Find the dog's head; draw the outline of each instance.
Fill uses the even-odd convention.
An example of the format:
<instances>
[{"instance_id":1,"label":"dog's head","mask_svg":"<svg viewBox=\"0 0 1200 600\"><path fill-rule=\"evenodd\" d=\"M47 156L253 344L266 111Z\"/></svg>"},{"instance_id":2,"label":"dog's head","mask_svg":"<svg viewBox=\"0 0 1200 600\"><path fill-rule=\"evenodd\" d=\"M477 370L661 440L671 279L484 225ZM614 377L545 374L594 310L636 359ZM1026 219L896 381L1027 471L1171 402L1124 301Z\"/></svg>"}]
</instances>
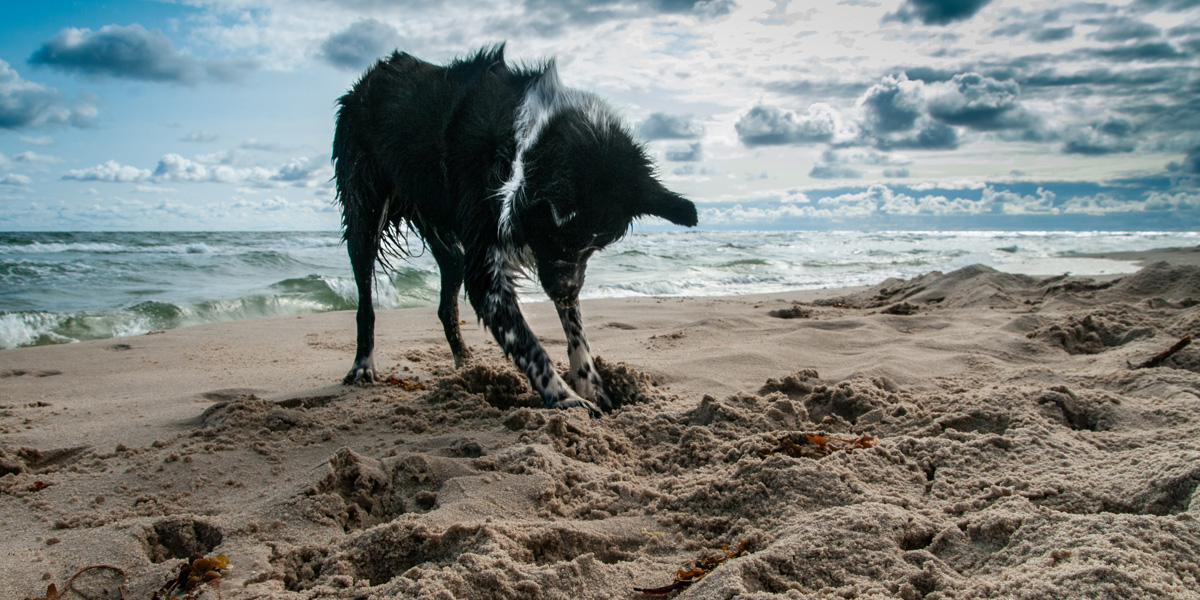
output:
<instances>
[{"instance_id":1,"label":"dog's head","mask_svg":"<svg viewBox=\"0 0 1200 600\"><path fill-rule=\"evenodd\" d=\"M644 150L614 118L592 105L566 107L545 123L537 142L526 152L521 207L516 217L523 242L530 247L537 262L538 274L548 294L556 301L573 301L582 285L586 261L594 253L624 236L636 218L660 217L678 225L695 226L698 220L696 208L692 202L665 188L655 177L653 164Z\"/></svg>"}]
</instances>

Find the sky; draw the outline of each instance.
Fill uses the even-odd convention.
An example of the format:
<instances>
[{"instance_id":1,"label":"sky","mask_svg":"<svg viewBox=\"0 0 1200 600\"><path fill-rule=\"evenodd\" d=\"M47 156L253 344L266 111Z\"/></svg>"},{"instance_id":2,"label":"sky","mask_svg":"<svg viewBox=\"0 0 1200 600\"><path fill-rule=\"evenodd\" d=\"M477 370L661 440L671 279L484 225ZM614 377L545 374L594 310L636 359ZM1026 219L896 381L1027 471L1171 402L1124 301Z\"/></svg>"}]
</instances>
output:
<instances>
[{"instance_id":1,"label":"sky","mask_svg":"<svg viewBox=\"0 0 1200 600\"><path fill-rule=\"evenodd\" d=\"M1190 230L1200 227L1200 0L1052 1L968 0L473 0L248 0L78 1L6 2L0 27L0 230L337 230L329 154L336 101L376 59L397 48L432 62L444 62L503 41L509 62L533 64L554 56L563 83L603 96L645 144L667 186L695 201L705 228L804 229Z\"/></svg>"}]
</instances>

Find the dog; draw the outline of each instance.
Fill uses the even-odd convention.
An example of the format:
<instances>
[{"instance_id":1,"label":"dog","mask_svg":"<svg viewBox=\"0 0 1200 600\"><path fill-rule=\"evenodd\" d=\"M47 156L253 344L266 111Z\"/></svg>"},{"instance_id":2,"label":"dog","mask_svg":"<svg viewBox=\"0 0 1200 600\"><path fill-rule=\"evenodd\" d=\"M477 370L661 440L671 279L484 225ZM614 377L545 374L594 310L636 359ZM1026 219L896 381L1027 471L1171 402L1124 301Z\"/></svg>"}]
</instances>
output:
<instances>
[{"instance_id":1,"label":"dog","mask_svg":"<svg viewBox=\"0 0 1200 600\"><path fill-rule=\"evenodd\" d=\"M377 262L386 269L390 259L408 256L405 232L415 232L437 261L441 286L438 313L457 368L472 356L459 329L458 295L463 284L474 312L550 408L585 407L593 417L613 408L592 360L582 326L579 299L588 257L624 236L635 219L654 215L681 226L696 226L698 218L694 203L667 189L656 179L651 159L610 108L597 95L562 86L553 59L534 66L508 66L501 43L439 66L399 51L376 62L338 102L332 157L346 245L358 290L356 357L343 384L365 384L375 381L372 278ZM568 340L571 388L558 373L518 308L515 277L533 272L555 306Z\"/></svg>"}]
</instances>

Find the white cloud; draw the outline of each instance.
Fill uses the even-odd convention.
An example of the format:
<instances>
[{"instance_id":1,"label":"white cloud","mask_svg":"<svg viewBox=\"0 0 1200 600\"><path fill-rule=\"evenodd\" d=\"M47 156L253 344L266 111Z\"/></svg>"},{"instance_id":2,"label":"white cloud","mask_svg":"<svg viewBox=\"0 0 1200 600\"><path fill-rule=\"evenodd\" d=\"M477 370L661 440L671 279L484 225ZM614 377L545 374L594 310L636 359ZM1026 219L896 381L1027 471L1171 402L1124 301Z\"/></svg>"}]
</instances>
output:
<instances>
[{"instance_id":1,"label":"white cloud","mask_svg":"<svg viewBox=\"0 0 1200 600\"><path fill-rule=\"evenodd\" d=\"M332 174L331 168L318 159L306 158L291 160L273 170L258 166L241 166L228 163L242 156L236 150L229 153L203 155L194 160L172 153L164 155L153 170L124 165L112 160L90 168L70 170L61 177L65 180L114 182L191 183L220 183L268 188L285 186L304 187L319 187L327 185L327 181Z\"/></svg>"},{"instance_id":2,"label":"white cloud","mask_svg":"<svg viewBox=\"0 0 1200 600\"><path fill-rule=\"evenodd\" d=\"M62 161L54 156L40 154L30 151L24 151L13 156L13 162L22 162L36 164L55 164Z\"/></svg>"},{"instance_id":3,"label":"white cloud","mask_svg":"<svg viewBox=\"0 0 1200 600\"><path fill-rule=\"evenodd\" d=\"M61 178L65 180L114 182L138 182L150 179L151 171L121 164L113 160L109 160L103 164L83 169L75 169L67 171Z\"/></svg>"}]
</instances>

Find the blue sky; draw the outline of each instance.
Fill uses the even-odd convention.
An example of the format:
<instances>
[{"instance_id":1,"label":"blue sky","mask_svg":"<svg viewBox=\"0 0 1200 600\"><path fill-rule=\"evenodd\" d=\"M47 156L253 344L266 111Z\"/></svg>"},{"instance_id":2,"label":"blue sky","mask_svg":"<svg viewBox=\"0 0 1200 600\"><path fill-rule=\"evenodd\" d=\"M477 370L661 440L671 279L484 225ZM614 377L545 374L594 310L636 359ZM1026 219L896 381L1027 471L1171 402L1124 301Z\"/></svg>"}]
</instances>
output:
<instances>
[{"instance_id":1,"label":"blue sky","mask_svg":"<svg viewBox=\"0 0 1200 600\"><path fill-rule=\"evenodd\" d=\"M211 0L72 2L7 3L0 27L0 230L281 230L338 228L328 155L336 99L375 58L396 48L439 63L489 43L506 41L510 61L534 61L556 55L564 82L607 97L646 142L667 185L698 202L703 227L751 229L808 228L963 229L1196 229L1200 221L1200 0L1081 2L982 0L845 0L824 2L727 0L478 0L469 4L408 0Z\"/></svg>"}]
</instances>

